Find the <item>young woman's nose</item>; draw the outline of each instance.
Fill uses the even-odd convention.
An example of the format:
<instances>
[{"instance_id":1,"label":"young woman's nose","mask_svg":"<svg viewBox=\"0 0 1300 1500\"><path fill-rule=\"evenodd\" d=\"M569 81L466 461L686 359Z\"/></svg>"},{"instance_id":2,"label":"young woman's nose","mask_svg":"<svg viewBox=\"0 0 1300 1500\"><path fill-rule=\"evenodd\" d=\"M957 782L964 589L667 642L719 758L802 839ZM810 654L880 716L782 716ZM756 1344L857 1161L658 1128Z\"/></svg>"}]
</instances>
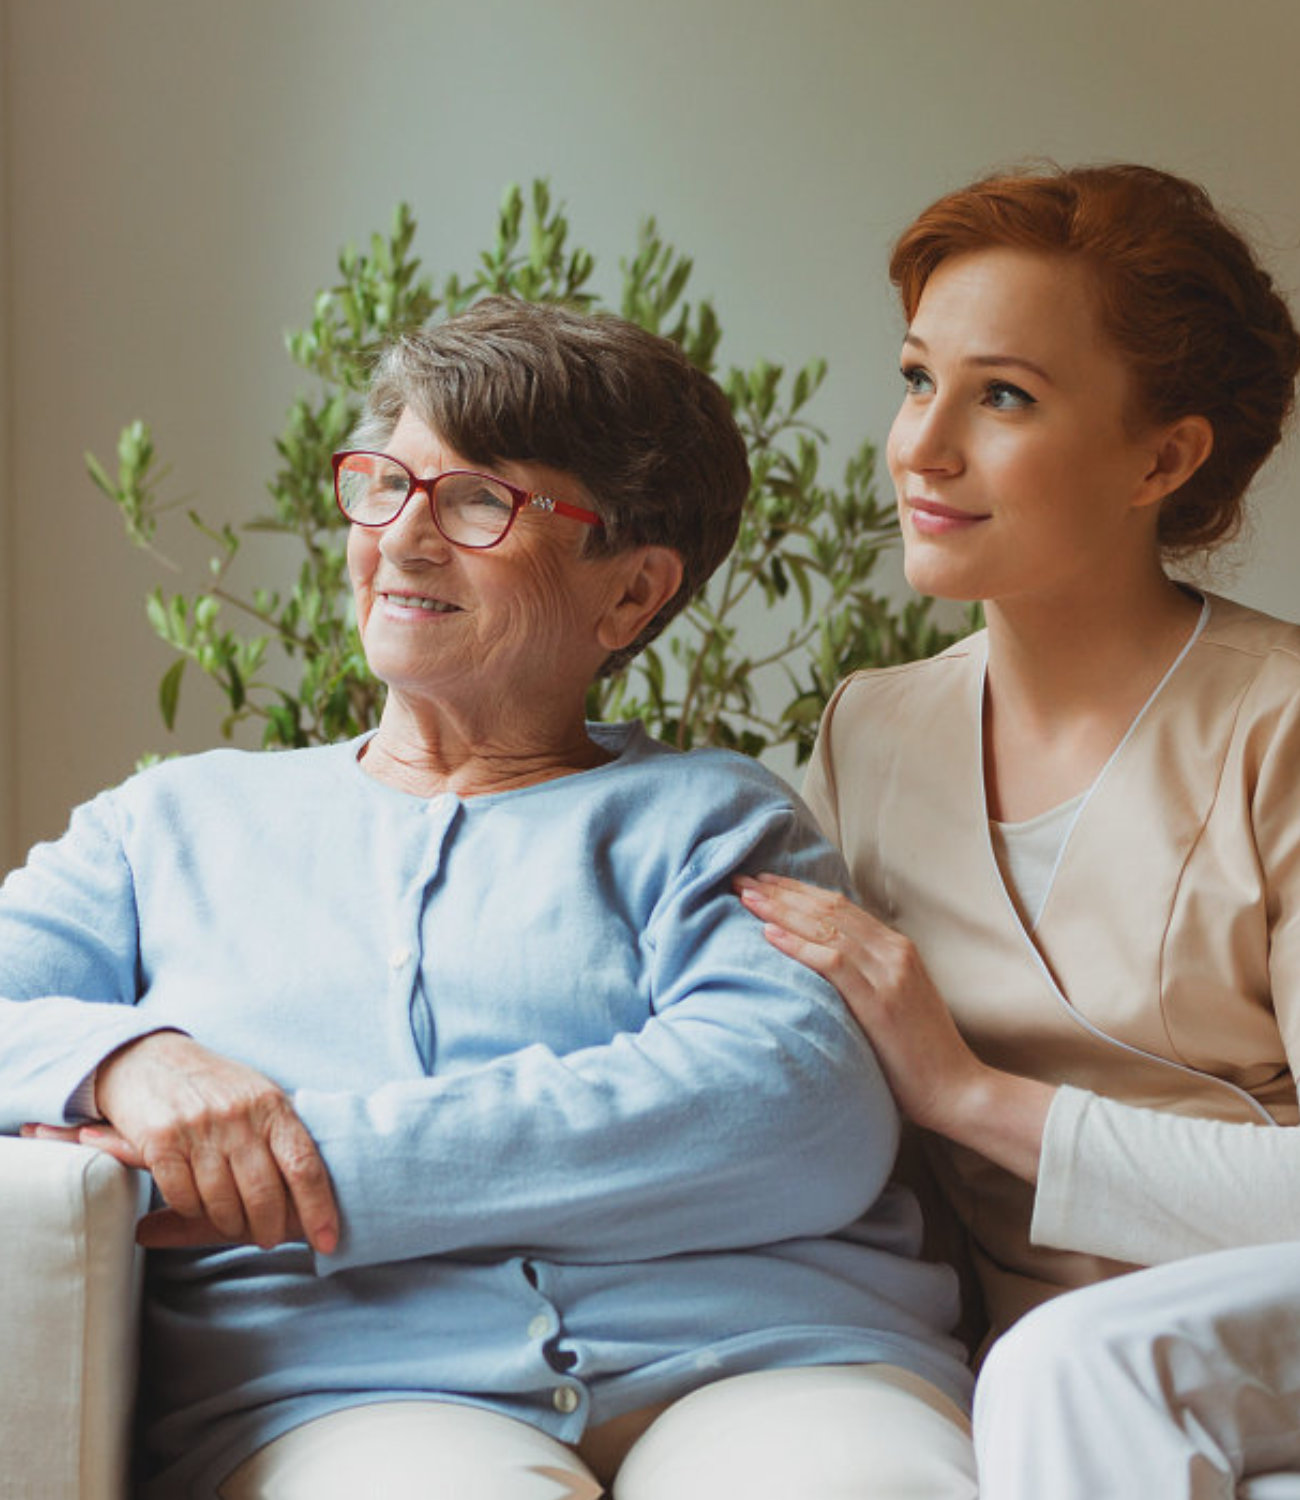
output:
<instances>
[{"instance_id":1,"label":"young woman's nose","mask_svg":"<svg viewBox=\"0 0 1300 1500\"><path fill-rule=\"evenodd\" d=\"M957 417L941 398L932 396L923 404L904 403L890 433L889 449L893 465L915 473L935 472L952 473L961 467L961 436Z\"/></svg>"}]
</instances>

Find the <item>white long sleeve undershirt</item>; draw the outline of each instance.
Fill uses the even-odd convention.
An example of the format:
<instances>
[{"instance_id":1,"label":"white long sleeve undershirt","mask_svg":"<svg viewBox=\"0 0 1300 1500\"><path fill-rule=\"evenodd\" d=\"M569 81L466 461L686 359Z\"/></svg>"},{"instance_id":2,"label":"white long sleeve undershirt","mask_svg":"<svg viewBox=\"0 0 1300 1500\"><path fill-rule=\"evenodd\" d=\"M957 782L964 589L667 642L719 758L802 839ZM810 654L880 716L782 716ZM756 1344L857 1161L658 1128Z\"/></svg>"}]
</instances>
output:
<instances>
[{"instance_id":1,"label":"white long sleeve undershirt","mask_svg":"<svg viewBox=\"0 0 1300 1500\"><path fill-rule=\"evenodd\" d=\"M1046 1124L1031 1231L1033 1243L1102 1255L1140 1265L1151 1265L1209 1251L1255 1244L1300 1240L1300 1128L1222 1122L1131 1106L1063 1085L1053 1101Z\"/></svg>"}]
</instances>

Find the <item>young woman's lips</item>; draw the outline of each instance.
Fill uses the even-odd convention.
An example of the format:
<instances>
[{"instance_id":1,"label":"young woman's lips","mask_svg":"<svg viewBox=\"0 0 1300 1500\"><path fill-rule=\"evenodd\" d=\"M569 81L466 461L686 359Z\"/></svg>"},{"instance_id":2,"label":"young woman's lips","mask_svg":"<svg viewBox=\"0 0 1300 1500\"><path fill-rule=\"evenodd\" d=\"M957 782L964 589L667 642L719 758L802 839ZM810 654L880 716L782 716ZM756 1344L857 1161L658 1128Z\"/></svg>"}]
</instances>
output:
<instances>
[{"instance_id":1,"label":"young woman's lips","mask_svg":"<svg viewBox=\"0 0 1300 1500\"><path fill-rule=\"evenodd\" d=\"M912 527L919 534L929 536L951 535L971 528L987 520L987 513L973 513L930 500L908 498L905 503Z\"/></svg>"}]
</instances>

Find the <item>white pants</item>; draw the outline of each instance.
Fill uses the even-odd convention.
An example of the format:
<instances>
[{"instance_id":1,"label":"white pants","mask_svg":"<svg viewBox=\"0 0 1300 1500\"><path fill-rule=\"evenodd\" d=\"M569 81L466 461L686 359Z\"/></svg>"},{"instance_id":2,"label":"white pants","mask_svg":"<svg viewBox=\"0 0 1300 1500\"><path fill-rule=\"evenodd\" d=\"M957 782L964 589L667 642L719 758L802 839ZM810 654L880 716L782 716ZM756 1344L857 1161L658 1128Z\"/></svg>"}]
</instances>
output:
<instances>
[{"instance_id":1,"label":"white pants","mask_svg":"<svg viewBox=\"0 0 1300 1500\"><path fill-rule=\"evenodd\" d=\"M968 1425L959 1409L926 1382L895 1367L875 1365L784 1369L734 1377L703 1387L671 1406L631 1445L613 1483L614 1500L878 1500L974 1500L976 1493ZM347 1409L296 1428L253 1455L220 1486L221 1500L490 1500L597 1500L603 1487L574 1451L527 1424L481 1409L431 1401L404 1401Z\"/></svg>"},{"instance_id":2,"label":"white pants","mask_svg":"<svg viewBox=\"0 0 1300 1500\"><path fill-rule=\"evenodd\" d=\"M1060 1297L1029 1314L994 1346L977 1382L974 1420L981 1500L1222 1500L1300 1497L1300 1243L1220 1252L1141 1271Z\"/></svg>"}]
</instances>

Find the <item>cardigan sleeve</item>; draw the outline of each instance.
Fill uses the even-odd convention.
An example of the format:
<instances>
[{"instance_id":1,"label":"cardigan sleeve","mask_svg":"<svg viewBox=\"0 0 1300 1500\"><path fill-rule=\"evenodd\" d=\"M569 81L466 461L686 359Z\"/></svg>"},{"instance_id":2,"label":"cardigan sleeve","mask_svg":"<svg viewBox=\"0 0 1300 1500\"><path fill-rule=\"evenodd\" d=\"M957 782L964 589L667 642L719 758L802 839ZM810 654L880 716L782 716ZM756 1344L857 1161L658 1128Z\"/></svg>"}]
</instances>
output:
<instances>
[{"instance_id":1,"label":"cardigan sleeve","mask_svg":"<svg viewBox=\"0 0 1300 1500\"><path fill-rule=\"evenodd\" d=\"M344 1221L339 1251L317 1261L323 1271L413 1258L508 1249L586 1262L644 1260L669 1254L743 1247L835 1232L863 1214L886 1184L897 1144L897 1114L873 1055L828 984L773 949L730 888L734 873L775 869L843 887L842 865L787 804L713 838L698 851L659 903L645 936L655 1012L641 1030L561 1056L539 1044L462 1073L392 1083L366 1096L300 1090L294 1101L329 1166Z\"/></svg>"},{"instance_id":2,"label":"cardigan sleeve","mask_svg":"<svg viewBox=\"0 0 1300 1500\"><path fill-rule=\"evenodd\" d=\"M75 811L67 833L56 842L37 845L25 866L11 873L0 892L0 1129L11 1133L27 1122L77 1124L76 1098L80 1087L103 1059L126 1043L159 1028L134 1008L138 995L138 928L132 878L120 838L110 793Z\"/></svg>"},{"instance_id":3,"label":"cardigan sleeve","mask_svg":"<svg viewBox=\"0 0 1300 1500\"><path fill-rule=\"evenodd\" d=\"M1128 1105L1063 1085L1052 1103L1044 1138L1039 1188L1035 1198L1031 1237L1035 1244L1101 1255L1139 1265L1151 1265L1199 1253L1254 1244L1300 1240L1300 1127L1274 1127L1184 1117Z\"/></svg>"}]
</instances>

